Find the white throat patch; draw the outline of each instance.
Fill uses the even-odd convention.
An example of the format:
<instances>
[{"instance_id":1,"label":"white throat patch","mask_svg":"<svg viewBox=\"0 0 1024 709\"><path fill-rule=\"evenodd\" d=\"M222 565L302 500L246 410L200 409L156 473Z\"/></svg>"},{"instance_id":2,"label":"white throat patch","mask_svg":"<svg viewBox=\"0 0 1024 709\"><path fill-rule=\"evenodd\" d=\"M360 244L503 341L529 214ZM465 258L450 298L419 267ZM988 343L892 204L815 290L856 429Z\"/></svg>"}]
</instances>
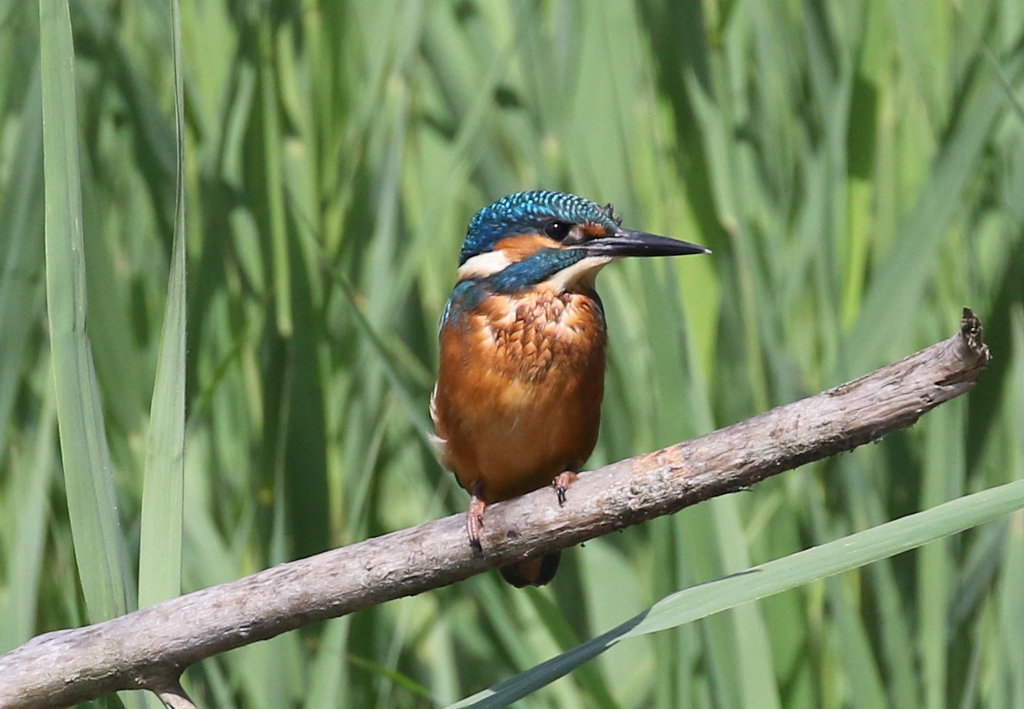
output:
<instances>
[{"instance_id":1,"label":"white throat patch","mask_svg":"<svg viewBox=\"0 0 1024 709\"><path fill-rule=\"evenodd\" d=\"M565 292L580 284L593 287L598 272L606 265L616 259L611 256L589 256L572 265L560 271L541 284L551 288L557 293Z\"/></svg>"}]
</instances>

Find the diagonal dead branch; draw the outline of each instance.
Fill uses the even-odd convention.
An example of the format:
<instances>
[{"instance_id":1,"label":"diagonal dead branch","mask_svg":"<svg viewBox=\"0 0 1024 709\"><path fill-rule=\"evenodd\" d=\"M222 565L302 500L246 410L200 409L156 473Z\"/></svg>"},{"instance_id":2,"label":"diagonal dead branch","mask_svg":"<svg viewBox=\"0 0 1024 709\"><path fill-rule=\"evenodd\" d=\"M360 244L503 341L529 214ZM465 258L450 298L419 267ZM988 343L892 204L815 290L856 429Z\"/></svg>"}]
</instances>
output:
<instances>
[{"instance_id":1,"label":"diagonal dead branch","mask_svg":"<svg viewBox=\"0 0 1024 709\"><path fill-rule=\"evenodd\" d=\"M157 689L157 694L161 700L168 709L196 709L196 706L177 680L162 689Z\"/></svg>"},{"instance_id":2,"label":"diagonal dead branch","mask_svg":"<svg viewBox=\"0 0 1024 709\"><path fill-rule=\"evenodd\" d=\"M441 587L529 555L565 548L748 486L771 475L851 449L913 424L923 413L971 389L990 359L977 318L965 307L960 331L949 339L856 380L701 437L580 475L562 509L549 489L488 507L482 553L474 553L466 539L463 515L452 516L269 569L238 580L188 594L106 622L40 636L0 657L0 707L63 707L118 690L149 689L160 692L188 666L204 658L311 623L337 617L394 599Z\"/></svg>"}]
</instances>

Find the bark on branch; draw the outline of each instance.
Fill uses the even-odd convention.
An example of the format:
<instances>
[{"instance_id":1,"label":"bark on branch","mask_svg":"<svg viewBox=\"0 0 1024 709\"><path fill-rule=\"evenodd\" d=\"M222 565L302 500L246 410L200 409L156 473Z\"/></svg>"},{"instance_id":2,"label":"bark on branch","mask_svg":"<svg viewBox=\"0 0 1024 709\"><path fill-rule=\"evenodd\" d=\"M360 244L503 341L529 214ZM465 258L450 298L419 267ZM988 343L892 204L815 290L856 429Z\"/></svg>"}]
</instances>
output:
<instances>
[{"instance_id":1,"label":"bark on branch","mask_svg":"<svg viewBox=\"0 0 1024 709\"><path fill-rule=\"evenodd\" d=\"M533 554L565 548L750 485L779 472L846 451L911 425L928 410L971 389L990 359L977 318L965 308L960 331L951 338L861 378L696 439L582 474L571 488L564 508L547 489L487 508L482 553L474 553L466 539L463 515L456 515L279 566L228 583L194 592L103 623L43 635L0 657L0 707L63 707L122 689L148 689L187 702L176 681L185 668L201 659L314 622L348 614L389 600L434 589Z\"/></svg>"}]
</instances>

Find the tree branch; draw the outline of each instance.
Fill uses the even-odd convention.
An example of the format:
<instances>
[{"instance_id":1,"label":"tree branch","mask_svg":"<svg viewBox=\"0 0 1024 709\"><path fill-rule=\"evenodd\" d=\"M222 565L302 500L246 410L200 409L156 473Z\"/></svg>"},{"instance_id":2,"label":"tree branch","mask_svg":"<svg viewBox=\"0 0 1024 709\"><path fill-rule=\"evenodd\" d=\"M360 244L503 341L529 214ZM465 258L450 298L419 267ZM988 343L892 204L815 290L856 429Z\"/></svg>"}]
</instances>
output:
<instances>
[{"instance_id":1,"label":"tree branch","mask_svg":"<svg viewBox=\"0 0 1024 709\"><path fill-rule=\"evenodd\" d=\"M466 538L463 515L455 515L265 570L250 576L189 594L95 625L45 634L0 657L0 707L62 707L123 689L149 689L188 702L176 684L182 670L201 659L311 623L341 616L391 600L447 585L528 555L565 548L751 485L769 476L853 448L909 426L930 409L971 389L990 359L977 318L965 308L960 331L951 338L861 378L693 440L584 473L570 489L565 506L560 508L552 491L543 490L487 508L482 553L474 554Z\"/></svg>"}]
</instances>

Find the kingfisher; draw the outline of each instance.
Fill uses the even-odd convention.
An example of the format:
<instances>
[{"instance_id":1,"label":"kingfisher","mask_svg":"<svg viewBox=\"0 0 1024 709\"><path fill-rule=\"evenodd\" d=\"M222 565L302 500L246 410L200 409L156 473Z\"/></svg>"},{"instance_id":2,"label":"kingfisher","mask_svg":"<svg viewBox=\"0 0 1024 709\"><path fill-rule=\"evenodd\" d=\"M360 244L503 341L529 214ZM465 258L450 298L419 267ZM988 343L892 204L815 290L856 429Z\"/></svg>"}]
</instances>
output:
<instances>
[{"instance_id":1,"label":"kingfisher","mask_svg":"<svg viewBox=\"0 0 1024 709\"><path fill-rule=\"evenodd\" d=\"M554 191L530 191L511 194L480 210L471 221L460 255L456 282L439 324L439 372L429 405L436 432L432 439L441 464L452 472L471 497L465 523L470 543L479 552L486 505L551 485L563 505L567 489L596 446L604 388L607 336L605 313L594 284L598 271L620 258L710 253L709 249L679 240L624 228L614 209L571 194ZM553 552L500 568L503 578L516 587L548 584L557 570L560 552Z\"/></svg>"}]
</instances>

